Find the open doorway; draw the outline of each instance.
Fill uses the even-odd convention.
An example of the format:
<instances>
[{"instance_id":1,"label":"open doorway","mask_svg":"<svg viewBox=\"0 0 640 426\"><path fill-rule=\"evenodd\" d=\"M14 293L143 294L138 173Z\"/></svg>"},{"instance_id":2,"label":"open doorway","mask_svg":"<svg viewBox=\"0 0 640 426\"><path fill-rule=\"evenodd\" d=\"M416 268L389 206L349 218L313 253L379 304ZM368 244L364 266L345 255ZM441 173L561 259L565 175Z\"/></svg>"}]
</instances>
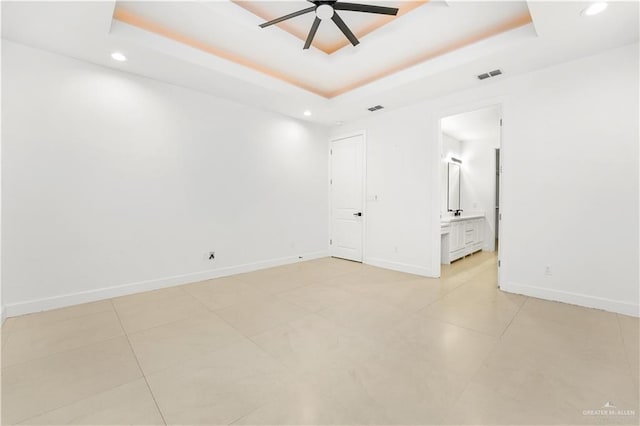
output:
<instances>
[{"instance_id":1,"label":"open doorway","mask_svg":"<svg viewBox=\"0 0 640 426\"><path fill-rule=\"evenodd\" d=\"M502 116L500 104L443 117L440 122L441 134L441 215L441 261L443 274L451 268L458 270L475 265L481 259L491 259L498 265L498 252L500 245L500 166L502 135Z\"/></svg>"}]
</instances>

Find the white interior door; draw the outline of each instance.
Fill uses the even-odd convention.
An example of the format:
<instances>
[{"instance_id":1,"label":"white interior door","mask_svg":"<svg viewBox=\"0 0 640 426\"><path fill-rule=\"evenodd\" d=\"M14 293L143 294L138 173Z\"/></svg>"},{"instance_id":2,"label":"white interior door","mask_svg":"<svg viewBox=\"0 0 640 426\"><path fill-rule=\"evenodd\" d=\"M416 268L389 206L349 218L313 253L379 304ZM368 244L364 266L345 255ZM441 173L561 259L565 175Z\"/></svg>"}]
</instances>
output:
<instances>
[{"instance_id":1,"label":"white interior door","mask_svg":"<svg viewBox=\"0 0 640 426\"><path fill-rule=\"evenodd\" d=\"M364 185L364 135L358 135L331 141L331 237L330 252L331 256L362 262L363 258L363 219Z\"/></svg>"}]
</instances>

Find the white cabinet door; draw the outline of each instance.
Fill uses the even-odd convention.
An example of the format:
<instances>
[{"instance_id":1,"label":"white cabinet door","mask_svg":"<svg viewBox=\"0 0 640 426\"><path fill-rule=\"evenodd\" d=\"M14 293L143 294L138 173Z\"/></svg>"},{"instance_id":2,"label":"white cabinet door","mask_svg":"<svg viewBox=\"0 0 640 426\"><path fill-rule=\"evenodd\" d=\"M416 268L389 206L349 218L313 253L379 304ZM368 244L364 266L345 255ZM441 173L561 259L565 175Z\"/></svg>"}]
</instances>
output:
<instances>
[{"instance_id":1,"label":"white cabinet door","mask_svg":"<svg viewBox=\"0 0 640 426\"><path fill-rule=\"evenodd\" d=\"M474 239L475 243L483 243L484 239L484 219L477 219L475 224L475 234Z\"/></svg>"},{"instance_id":2,"label":"white cabinet door","mask_svg":"<svg viewBox=\"0 0 640 426\"><path fill-rule=\"evenodd\" d=\"M452 224L455 229L455 242L453 248L452 246L452 251L463 249L465 245L465 233L464 222L456 222Z\"/></svg>"},{"instance_id":3,"label":"white cabinet door","mask_svg":"<svg viewBox=\"0 0 640 426\"><path fill-rule=\"evenodd\" d=\"M449 248L450 252L453 252L458 249L459 241L458 243L459 228L456 223L451 223L450 226L449 244Z\"/></svg>"}]
</instances>

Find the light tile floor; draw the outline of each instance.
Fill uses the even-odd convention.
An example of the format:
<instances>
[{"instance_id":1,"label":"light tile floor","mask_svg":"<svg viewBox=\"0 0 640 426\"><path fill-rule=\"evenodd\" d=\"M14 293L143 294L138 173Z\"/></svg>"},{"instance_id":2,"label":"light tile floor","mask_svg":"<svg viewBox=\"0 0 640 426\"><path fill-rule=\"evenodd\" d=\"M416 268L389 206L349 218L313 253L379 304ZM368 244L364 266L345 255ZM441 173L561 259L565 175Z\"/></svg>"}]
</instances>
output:
<instances>
[{"instance_id":1,"label":"light tile floor","mask_svg":"<svg viewBox=\"0 0 640 426\"><path fill-rule=\"evenodd\" d=\"M443 268L442 279L429 279L340 260L327 258L10 319L2 327L2 424L352 424L638 424L638 319L505 293L496 288L496 257L490 253L480 253ZM590 415L608 402L616 406L614 415Z\"/></svg>"}]
</instances>

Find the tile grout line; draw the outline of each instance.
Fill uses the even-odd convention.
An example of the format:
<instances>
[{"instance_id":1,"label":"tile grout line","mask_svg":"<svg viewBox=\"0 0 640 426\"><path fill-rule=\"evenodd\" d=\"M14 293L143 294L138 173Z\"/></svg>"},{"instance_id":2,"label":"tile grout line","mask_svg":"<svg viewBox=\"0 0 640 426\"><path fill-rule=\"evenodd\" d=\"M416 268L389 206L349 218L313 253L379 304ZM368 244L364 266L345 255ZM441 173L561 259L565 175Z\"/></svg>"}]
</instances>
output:
<instances>
[{"instance_id":1,"label":"tile grout line","mask_svg":"<svg viewBox=\"0 0 640 426\"><path fill-rule=\"evenodd\" d=\"M40 356L4 366L4 362L0 368L10 367L21 364L25 362L33 361L45 358L49 356L60 354L83 348L90 345L99 343L116 338L121 336L112 336L104 339L63 350ZM105 310L94 312L51 322L46 324L45 326L59 323L65 321L75 321L78 319L92 315L100 314L108 311L106 308ZM8 345L11 336L16 334L13 326L10 330L13 330L13 333L7 333L6 341L2 345L3 347ZM21 331L28 330L37 327L35 326L30 326L16 331ZM36 312L38 313L26 314L29 315L34 315L42 312ZM22 317L20 316L16 317L10 317L14 319ZM109 301L112 299L104 299ZM113 310L116 311L111 304ZM77 306L76 304L71 306ZM64 307L59 309L65 309ZM5 335L5 332L1 333Z\"/></svg>"},{"instance_id":2,"label":"tile grout line","mask_svg":"<svg viewBox=\"0 0 640 426\"><path fill-rule=\"evenodd\" d=\"M5 341L2 343L0 343L3 347L7 345L11 336L10 332L12 328L7 326L7 320L9 320L9 318L7 318L2 326L2 328L6 328L8 330L2 331L4 330L0 330L0 339L3 339ZM2 355L0 353L0 360L2 359ZM6 333L6 337L4 336ZM0 367L1 369L1 364Z\"/></svg>"},{"instance_id":3,"label":"tile grout line","mask_svg":"<svg viewBox=\"0 0 640 426\"><path fill-rule=\"evenodd\" d=\"M160 416L165 426L168 425L164 416L161 410L154 394L150 386L145 373L141 366L137 356L129 338L129 336L123 326L119 315L113 303L112 299L109 299L115 312L121 327L127 340L130 349L132 353L148 389Z\"/></svg>"},{"instance_id":4,"label":"tile grout line","mask_svg":"<svg viewBox=\"0 0 640 426\"><path fill-rule=\"evenodd\" d=\"M11 368L15 366L30 362L41 360L48 357L62 354L78 350L94 345L117 339L127 334L122 329L122 334L105 338L101 340L93 341L95 342L86 343L70 348L40 356L20 361L12 364L6 365L2 365L1 369L7 368ZM117 314L115 311L114 313L117 318ZM107 312L107 311L98 312L98 313ZM8 339L5 343L5 346L8 342ZM122 327L120 323L121 329Z\"/></svg>"},{"instance_id":5,"label":"tile grout line","mask_svg":"<svg viewBox=\"0 0 640 426\"><path fill-rule=\"evenodd\" d=\"M158 328L174 324L192 319L196 317L201 314L195 313L197 314L190 314L183 318L178 319L156 325L150 327L132 331L131 332L127 332L122 325L120 321L124 333L128 338L129 333L134 334L145 332ZM219 319L223 320L220 316L216 314L216 311L210 308L203 302L197 297L193 295L188 291L184 289L181 289L190 297L196 301L200 305L204 308L207 313L215 315ZM115 306L115 304L113 307L119 320L120 320L119 315ZM174 288L178 288L182 286L177 286Z\"/></svg>"},{"instance_id":6,"label":"tile grout line","mask_svg":"<svg viewBox=\"0 0 640 426\"><path fill-rule=\"evenodd\" d=\"M481 370L485 365L485 363L491 356L496 350L503 336L494 337L495 341L490 350L477 368L469 377L468 381L465 385L463 389L458 395L451 403L442 417L442 419L447 419L451 413L453 408L456 404L461 399L463 395L472 383Z\"/></svg>"},{"instance_id":7,"label":"tile grout line","mask_svg":"<svg viewBox=\"0 0 640 426\"><path fill-rule=\"evenodd\" d=\"M220 315L219 315L217 311L229 308L240 304L238 303L213 310L215 309L209 307L197 297L188 292L187 290L183 289L191 297L195 299L209 312L232 328L242 336L253 343L255 345L259 347L251 338L252 337L246 334ZM249 283L239 278L235 278L243 284L249 286L253 289L263 293L268 297L272 297L277 301L286 303L303 310L306 312L305 316L316 313L315 312L291 302L285 300L279 297L275 294L266 292L260 289L256 289ZM257 334L269 331L278 327L286 325L292 321L288 321L274 326ZM306 286L300 286L291 290L295 290ZM238 418L234 421L240 420Z\"/></svg>"},{"instance_id":8,"label":"tile grout line","mask_svg":"<svg viewBox=\"0 0 640 426\"><path fill-rule=\"evenodd\" d=\"M67 309L90 304L111 301L111 297L107 299L103 299L92 302L80 303L53 309L30 313L7 318L5 322L11 319L15 320L32 316L37 316L43 314L54 312L60 310ZM67 318L63 318L51 321L49 321L44 325L50 325L66 321L74 320L88 316L93 315L109 311L107 309L86 313L73 316ZM39 327L42 325L30 325L17 329L20 330L29 329ZM109 306L113 306L111 302ZM15 328L15 324L14 326L11 328Z\"/></svg>"},{"instance_id":9,"label":"tile grout line","mask_svg":"<svg viewBox=\"0 0 640 426\"><path fill-rule=\"evenodd\" d=\"M502 338L502 337L510 327L513 322L520 312L525 305L530 299L529 297L525 296L525 299L518 309L515 314L509 322L499 337Z\"/></svg>"},{"instance_id":10,"label":"tile grout line","mask_svg":"<svg viewBox=\"0 0 640 426\"><path fill-rule=\"evenodd\" d=\"M117 385L109 389L107 389L73 401L67 404L62 405L43 412L19 421L13 425L18 425L23 424L28 421L47 414L73 405L87 400L96 396L119 388L130 384L134 382L140 378L135 378L130 381Z\"/></svg>"},{"instance_id":11,"label":"tile grout line","mask_svg":"<svg viewBox=\"0 0 640 426\"><path fill-rule=\"evenodd\" d=\"M442 318L432 317L427 315L427 318L431 320L437 321L456 327L466 330L473 333L480 334L480 335L499 339L501 336L494 335L486 332L481 331L464 326L441 319Z\"/></svg>"},{"instance_id":12,"label":"tile grout line","mask_svg":"<svg viewBox=\"0 0 640 426\"><path fill-rule=\"evenodd\" d=\"M616 321L618 325L618 327L620 339L622 343L622 347L627 365L627 368L630 375L633 376L633 371L631 361L629 355L627 351L627 346L623 335L622 326L620 322L619 314L615 313L616 319Z\"/></svg>"},{"instance_id":13,"label":"tile grout line","mask_svg":"<svg viewBox=\"0 0 640 426\"><path fill-rule=\"evenodd\" d=\"M255 341L252 337L258 336L257 335L249 336L245 334L223 318L217 315L213 312L216 316L226 323L254 346L258 350L281 367L297 381L298 379L298 372L294 369L290 368L288 365L278 358L270 354ZM259 410L261 408L266 406L275 399L275 397L258 405L247 413L240 416L228 423L228 425L233 425L237 422ZM282 326L287 326L291 321L281 324L260 333L259 334L269 331ZM308 313L303 318L313 314L314 313Z\"/></svg>"},{"instance_id":14,"label":"tile grout line","mask_svg":"<svg viewBox=\"0 0 640 426\"><path fill-rule=\"evenodd\" d=\"M90 346L107 342L112 340L116 340L127 335L123 334L102 340L59 352L37 358L25 360L18 363L12 364L1 368L3 369L8 368L12 368L16 366L30 362L41 360L48 357L60 355ZM133 382L139 378L123 383L115 386L111 388L96 392L88 396L75 400L71 402L48 410L30 417L20 420L16 425L26 421L71 405L90 398L102 393L109 391Z\"/></svg>"},{"instance_id":15,"label":"tile grout line","mask_svg":"<svg viewBox=\"0 0 640 426\"><path fill-rule=\"evenodd\" d=\"M305 382L307 381L300 376L300 371L286 364L285 362L269 353L252 338L281 326L287 326L292 322L297 320L292 320L260 333L257 335L249 336L242 334L248 340L259 350L279 365L293 377L296 383L301 381ZM232 425L256 412L276 399L275 398L258 405L247 413L242 415L227 424ZM341 331L347 330L343 325L336 324L326 318L325 320L328 321L335 327ZM303 318L313 315L318 315L314 312L313 311L301 318ZM321 395L324 397L329 397L331 396L322 390ZM340 401L336 401L342 408L347 408Z\"/></svg>"},{"instance_id":16,"label":"tile grout line","mask_svg":"<svg viewBox=\"0 0 640 426\"><path fill-rule=\"evenodd\" d=\"M464 388L450 405L442 419L447 419L451 413L452 409L456 404L460 400L475 378L479 373L484 366L486 362L496 350L501 341L504 334L529 298L526 298L524 302L520 306L518 310L513 317L503 332L500 336L491 336L496 339L491 349L484 358L482 362L478 368L471 374L469 379Z\"/></svg>"}]
</instances>

